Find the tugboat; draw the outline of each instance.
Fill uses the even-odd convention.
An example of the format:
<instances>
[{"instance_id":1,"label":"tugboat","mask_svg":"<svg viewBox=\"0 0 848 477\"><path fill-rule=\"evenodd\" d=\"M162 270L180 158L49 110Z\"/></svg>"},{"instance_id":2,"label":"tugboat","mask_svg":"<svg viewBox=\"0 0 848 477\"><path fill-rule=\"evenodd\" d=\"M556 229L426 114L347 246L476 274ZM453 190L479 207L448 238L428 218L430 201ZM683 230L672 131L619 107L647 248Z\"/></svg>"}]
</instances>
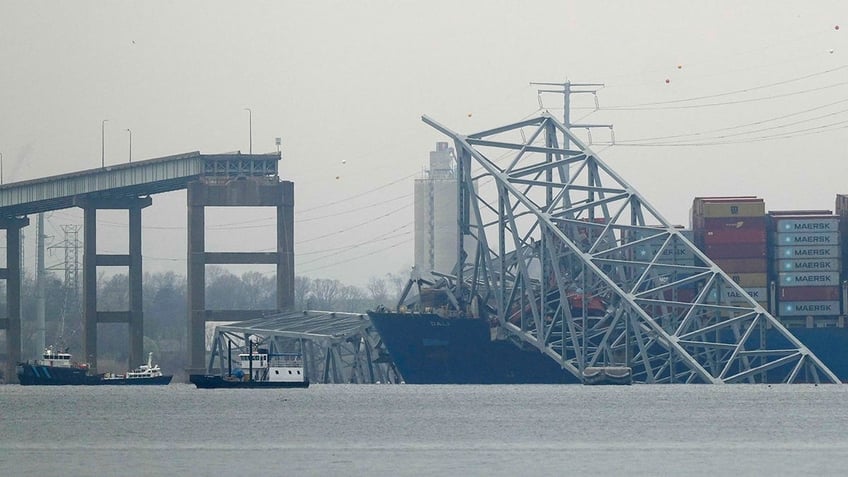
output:
<instances>
[{"instance_id":1,"label":"tugboat","mask_svg":"<svg viewBox=\"0 0 848 477\"><path fill-rule=\"evenodd\" d=\"M107 373L103 375L102 380L99 384L108 385L166 385L170 383L173 375L164 375L159 366L152 363L152 352L149 352L147 363L140 366L124 374L117 374Z\"/></svg>"},{"instance_id":2,"label":"tugboat","mask_svg":"<svg viewBox=\"0 0 848 477\"><path fill-rule=\"evenodd\" d=\"M231 343L228 343L228 359L229 367L227 376L215 375L192 374L188 379L200 389L236 388L250 389L255 388L308 388L309 381L304 374L302 355L295 353L281 353L271 354L265 349L254 350L252 341L249 346L249 352L238 354L241 366L233 372L230 358L231 352Z\"/></svg>"},{"instance_id":3,"label":"tugboat","mask_svg":"<svg viewBox=\"0 0 848 477\"><path fill-rule=\"evenodd\" d=\"M72 356L66 350L62 352L54 350L52 346L45 349L40 359L16 364L16 371L20 385L98 385L103 378L98 375L92 374L87 363L80 363L72 361Z\"/></svg>"},{"instance_id":4,"label":"tugboat","mask_svg":"<svg viewBox=\"0 0 848 477\"><path fill-rule=\"evenodd\" d=\"M159 366L152 364L152 353L150 353L146 364L124 374L93 374L87 363L79 363L72 361L72 355L66 351L60 352L49 347L44 350L41 359L19 363L16 367L19 384L24 385L168 385L172 379L172 375L163 375Z\"/></svg>"}]
</instances>

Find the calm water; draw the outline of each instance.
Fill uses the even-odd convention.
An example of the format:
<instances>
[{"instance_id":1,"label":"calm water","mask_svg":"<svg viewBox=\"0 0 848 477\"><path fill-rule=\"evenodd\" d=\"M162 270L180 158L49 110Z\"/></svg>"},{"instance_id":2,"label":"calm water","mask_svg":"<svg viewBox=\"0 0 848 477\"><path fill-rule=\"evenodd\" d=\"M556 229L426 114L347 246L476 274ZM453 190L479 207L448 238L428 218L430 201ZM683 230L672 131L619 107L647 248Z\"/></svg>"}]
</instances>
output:
<instances>
[{"instance_id":1,"label":"calm water","mask_svg":"<svg viewBox=\"0 0 848 477\"><path fill-rule=\"evenodd\" d=\"M183 383L162 387L42 387L0 386L0 475L72 476L295 475L622 475L846 475L848 467L848 386L681 385L659 386L598 387L542 385L512 386L313 385L308 390L197 390Z\"/></svg>"}]
</instances>

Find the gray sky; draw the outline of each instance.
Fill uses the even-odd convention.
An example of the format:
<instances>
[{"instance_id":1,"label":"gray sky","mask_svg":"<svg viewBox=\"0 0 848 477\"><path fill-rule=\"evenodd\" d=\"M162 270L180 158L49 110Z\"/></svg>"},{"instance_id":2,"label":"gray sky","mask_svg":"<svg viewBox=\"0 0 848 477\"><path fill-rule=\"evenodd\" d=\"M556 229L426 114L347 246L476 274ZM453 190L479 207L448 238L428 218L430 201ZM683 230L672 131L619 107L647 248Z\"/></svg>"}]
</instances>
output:
<instances>
[{"instance_id":1,"label":"gray sky","mask_svg":"<svg viewBox=\"0 0 848 477\"><path fill-rule=\"evenodd\" d=\"M848 6L844 0L814 2L762 1L737 2L487 1L302 1L232 2L210 1L3 1L0 5L0 143L6 183L94 167L100 164L101 120L105 119L106 164L128 161L128 128L132 130L134 161L196 150L213 153L248 149L248 112L253 109L253 152L273 152L275 136L283 137L282 178L296 182L296 274L362 285L371 277L404 270L412 263L412 188L436 141L445 139L420 121L422 113L463 134L519 120L539 112L535 81L605 82L598 96L602 110L575 109L571 119L614 124L617 146L592 146L672 222L686 225L693 196L742 194L763 196L768 209L832 209L836 193L846 193L846 140L848 136ZM185 274L185 195L179 192L154 197L154 206L144 211L145 271L174 270ZM273 246L271 210L215 211L209 213L209 250L264 250ZM112 237L99 245L100 252L126 250L125 214L101 214L99 227ZM67 210L49 214L47 232L60 240L60 225L79 222L80 211ZM560 115L561 97L543 95L543 107ZM594 106L590 97L575 98L575 108ZM609 136L597 130L592 139L606 142ZM232 239L248 233L252 241Z\"/></svg>"}]
</instances>

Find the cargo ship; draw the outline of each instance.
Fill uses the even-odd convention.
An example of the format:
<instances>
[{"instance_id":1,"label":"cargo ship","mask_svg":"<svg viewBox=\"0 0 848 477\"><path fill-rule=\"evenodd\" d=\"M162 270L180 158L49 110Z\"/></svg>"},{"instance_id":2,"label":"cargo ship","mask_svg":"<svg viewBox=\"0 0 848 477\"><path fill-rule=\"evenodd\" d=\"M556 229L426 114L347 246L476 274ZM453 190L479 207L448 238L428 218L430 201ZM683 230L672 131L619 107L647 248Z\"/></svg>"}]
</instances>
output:
<instances>
[{"instance_id":1,"label":"cargo ship","mask_svg":"<svg viewBox=\"0 0 848 477\"><path fill-rule=\"evenodd\" d=\"M170 383L172 376L163 374L159 366L152 363L152 352L148 357L148 362L124 374L115 374L111 373L95 374L87 363L75 362L67 351L58 351L51 347L47 347L44 351L40 359L18 363L16 367L18 380L21 385L82 385L86 386L99 385L166 385Z\"/></svg>"},{"instance_id":2,"label":"cargo ship","mask_svg":"<svg viewBox=\"0 0 848 477\"><path fill-rule=\"evenodd\" d=\"M848 329L845 325L844 298L846 288L841 258L846 243L841 238L846 229L848 213L848 196L839 195L835 214L828 210L806 211L773 211L766 213L763 200L755 197L695 198L691 234L696 246L743 288L745 292L778 319L805 346L811 351L843 382L848 382ZM369 311L368 315L407 384L494 384L575 383L581 380L563 369L554 359L523 341L511 339L499 332L499 325L485 318L456 312L449 314L433 311L440 305L425 308ZM764 334L770 345L778 347L789 341L774 328ZM749 299L741 295L723 298L732 301Z\"/></svg>"}]
</instances>

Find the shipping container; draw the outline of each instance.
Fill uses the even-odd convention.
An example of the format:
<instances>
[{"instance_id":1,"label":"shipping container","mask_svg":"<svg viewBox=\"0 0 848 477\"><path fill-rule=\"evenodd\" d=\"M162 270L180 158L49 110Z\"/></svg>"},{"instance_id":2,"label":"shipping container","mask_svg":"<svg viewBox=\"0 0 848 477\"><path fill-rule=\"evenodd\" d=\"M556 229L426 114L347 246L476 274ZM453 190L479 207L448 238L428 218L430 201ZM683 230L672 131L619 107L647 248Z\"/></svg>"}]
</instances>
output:
<instances>
[{"instance_id":1,"label":"shipping container","mask_svg":"<svg viewBox=\"0 0 848 477\"><path fill-rule=\"evenodd\" d=\"M723 302L730 303L742 303L747 301L747 297L749 297L755 301L764 303L767 302L767 288L763 287L755 288L743 287L744 295L738 291L729 287L725 287L722 291ZM715 293L710 294L710 299L714 301Z\"/></svg>"},{"instance_id":2,"label":"shipping container","mask_svg":"<svg viewBox=\"0 0 848 477\"><path fill-rule=\"evenodd\" d=\"M839 273L833 272L788 272L786 273L778 273L778 278L779 286L784 287L828 286L839 286Z\"/></svg>"},{"instance_id":3,"label":"shipping container","mask_svg":"<svg viewBox=\"0 0 848 477\"><path fill-rule=\"evenodd\" d=\"M835 211L836 215L844 216L848 214L848 194L837 194L835 204Z\"/></svg>"},{"instance_id":4,"label":"shipping container","mask_svg":"<svg viewBox=\"0 0 848 477\"><path fill-rule=\"evenodd\" d=\"M700 215L706 218L729 217L756 217L765 215L765 208L764 203L760 200L748 202L735 201L721 202L708 202L703 204L703 211Z\"/></svg>"},{"instance_id":5,"label":"shipping container","mask_svg":"<svg viewBox=\"0 0 848 477\"><path fill-rule=\"evenodd\" d=\"M748 217L709 217L695 216L693 219L693 228L701 230L715 230L738 229L760 229L765 230L767 226L766 216Z\"/></svg>"},{"instance_id":6,"label":"shipping container","mask_svg":"<svg viewBox=\"0 0 848 477\"><path fill-rule=\"evenodd\" d=\"M728 273L729 277L743 288L749 288L766 287L768 283L768 275L765 273Z\"/></svg>"},{"instance_id":7,"label":"shipping container","mask_svg":"<svg viewBox=\"0 0 848 477\"><path fill-rule=\"evenodd\" d=\"M703 230L703 242L706 246L710 245L725 244L755 243L760 244L766 244L766 230L764 229L737 229Z\"/></svg>"},{"instance_id":8,"label":"shipping container","mask_svg":"<svg viewBox=\"0 0 848 477\"><path fill-rule=\"evenodd\" d=\"M778 287L777 294L779 300L784 301L838 301L840 298L840 292L841 288L838 286L811 286L807 287Z\"/></svg>"},{"instance_id":9,"label":"shipping container","mask_svg":"<svg viewBox=\"0 0 848 477\"><path fill-rule=\"evenodd\" d=\"M722 217L755 217L765 215L765 207L763 199L745 196L747 197L707 198L696 198L693 204L694 212L694 216L699 216L707 218Z\"/></svg>"},{"instance_id":10,"label":"shipping container","mask_svg":"<svg viewBox=\"0 0 848 477\"><path fill-rule=\"evenodd\" d=\"M751 258L765 258L767 255L767 247L766 243L753 244L745 243L740 244L721 244L707 245L703 246L702 251L709 257L713 259Z\"/></svg>"},{"instance_id":11,"label":"shipping container","mask_svg":"<svg viewBox=\"0 0 848 477\"><path fill-rule=\"evenodd\" d=\"M779 246L836 246L840 244L838 232L829 232L825 233L777 233L776 242Z\"/></svg>"},{"instance_id":12,"label":"shipping container","mask_svg":"<svg viewBox=\"0 0 848 477\"><path fill-rule=\"evenodd\" d=\"M833 211L824 209L814 209L810 210L783 210L769 211L768 215L772 217L795 216L829 216L834 215Z\"/></svg>"},{"instance_id":13,"label":"shipping container","mask_svg":"<svg viewBox=\"0 0 848 477\"><path fill-rule=\"evenodd\" d=\"M768 266L767 259L761 258L755 259L717 259L711 260L717 265L726 273L729 275L736 273L766 273Z\"/></svg>"},{"instance_id":14,"label":"shipping container","mask_svg":"<svg viewBox=\"0 0 848 477\"><path fill-rule=\"evenodd\" d=\"M783 246L776 248L776 258L781 259L838 259L840 256L840 248L836 246Z\"/></svg>"},{"instance_id":15,"label":"shipping container","mask_svg":"<svg viewBox=\"0 0 848 477\"><path fill-rule=\"evenodd\" d=\"M840 272L840 259L793 259L791 260L779 260L776 265L775 269L779 272L802 271L836 272Z\"/></svg>"},{"instance_id":16,"label":"shipping container","mask_svg":"<svg viewBox=\"0 0 848 477\"><path fill-rule=\"evenodd\" d=\"M780 316L817 316L840 315L840 301L796 301L794 302L780 302L778 308Z\"/></svg>"},{"instance_id":17,"label":"shipping container","mask_svg":"<svg viewBox=\"0 0 848 477\"><path fill-rule=\"evenodd\" d=\"M839 232L839 218L832 216L821 216L804 218L793 216L787 217L778 217L773 219L776 231L780 233L814 233Z\"/></svg>"}]
</instances>

